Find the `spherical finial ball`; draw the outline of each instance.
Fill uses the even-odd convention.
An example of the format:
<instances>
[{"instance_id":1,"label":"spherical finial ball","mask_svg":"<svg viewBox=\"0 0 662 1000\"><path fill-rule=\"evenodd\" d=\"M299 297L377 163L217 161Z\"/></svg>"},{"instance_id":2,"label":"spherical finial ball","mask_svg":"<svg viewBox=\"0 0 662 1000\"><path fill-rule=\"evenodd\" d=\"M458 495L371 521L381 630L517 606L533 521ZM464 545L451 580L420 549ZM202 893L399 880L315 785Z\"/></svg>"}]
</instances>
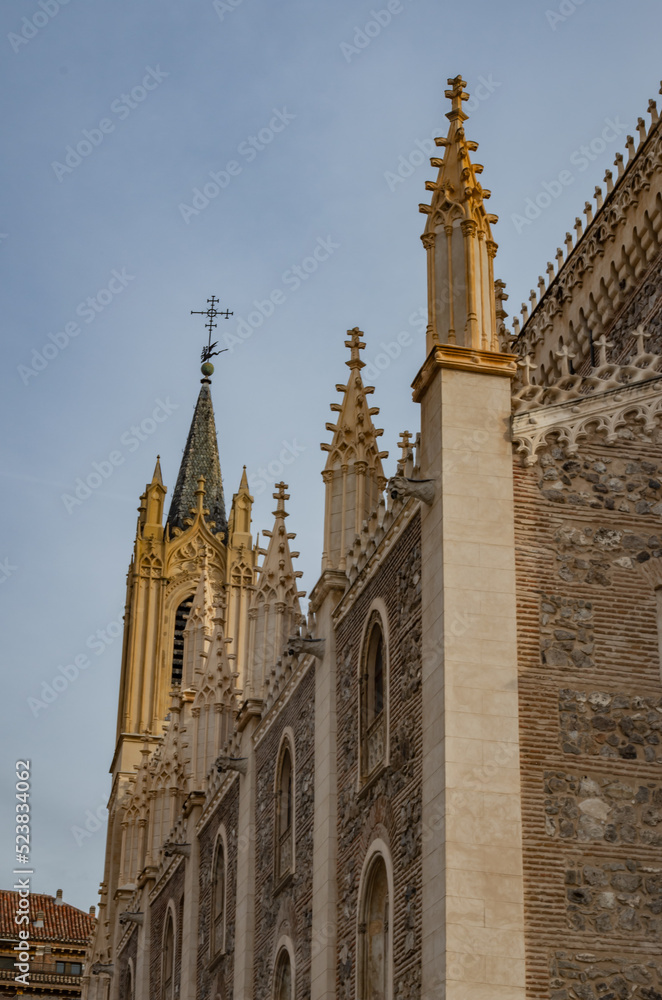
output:
<instances>
[{"instance_id":1,"label":"spherical finial ball","mask_svg":"<svg viewBox=\"0 0 662 1000\"><path fill-rule=\"evenodd\" d=\"M201 367L201 371L204 376L209 378L214 372L214 365L209 362L205 362Z\"/></svg>"}]
</instances>

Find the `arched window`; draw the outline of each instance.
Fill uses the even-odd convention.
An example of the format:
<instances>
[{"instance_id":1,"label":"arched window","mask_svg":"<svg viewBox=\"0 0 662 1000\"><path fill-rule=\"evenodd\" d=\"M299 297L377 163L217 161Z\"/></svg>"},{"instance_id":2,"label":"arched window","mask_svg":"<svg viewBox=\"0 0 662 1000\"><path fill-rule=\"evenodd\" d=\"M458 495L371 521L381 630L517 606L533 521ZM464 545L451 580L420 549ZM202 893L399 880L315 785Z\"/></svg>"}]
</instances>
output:
<instances>
[{"instance_id":1,"label":"arched window","mask_svg":"<svg viewBox=\"0 0 662 1000\"><path fill-rule=\"evenodd\" d=\"M276 827L275 831L276 839L276 882L293 870L294 850L294 784L293 759L289 740L283 743L278 765L276 791Z\"/></svg>"},{"instance_id":2,"label":"arched window","mask_svg":"<svg viewBox=\"0 0 662 1000\"><path fill-rule=\"evenodd\" d=\"M378 766L384 762L386 750L386 650L380 614L375 612L371 618L367 628L362 661L361 692L361 769L363 778L368 778Z\"/></svg>"},{"instance_id":3,"label":"arched window","mask_svg":"<svg viewBox=\"0 0 662 1000\"><path fill-rule=\"evenodd\" d=\"M163 1000L174 1000L174 980L175 950L174 927L172 915L169 911L166 920L166 928L163 942L162 965L162 996Z\"/></svg>"},{"instance_id":4,"label":"arched window","mask_svg":"<svg viewBox=\"0 0 662 1000\"><path fill-rule=\"evenodd\" d=\"M173 685L179 685L182 679L183 667L184 631L191 610L193 599L193 594L181 602L175 614L175 624L173 645L172 662L171 681Z\"/></svg>"},{"instance_id":5,"label":"arched window","mask_svg":"<svg viewBox=\"0 0 662 1000\"><path fill-rule=\"evenodd\" d=\"M225 853L223 840L220 836L217 842L214 866L212 897L211 955L213 957L224 950L224 942L226 895L226 876Z\"/></svg>"},{"instance_id":6,"label":"arched window","mask_svg":"<svg viewBox=\"0 0 662 1000\"><path fill-rule=\"evenodd\" d=\"M274 1000L293 1000L293 980L290 956L287 948L282 948L279 953L275 966L274 985Z\"/></svg>"},{"instance_id":7,"label":"arched window","mask_svg":"<svg viewBox=\"0 0 662 1000\"><path fill-rule=\"evenodd\" d=\"M387 871L383 855L376 854L367 873L360 912L359 937L358 1000L389 1000L390 995L389 972L390 957L389 950L390 908Z\"/></svg>"}]
</instances>

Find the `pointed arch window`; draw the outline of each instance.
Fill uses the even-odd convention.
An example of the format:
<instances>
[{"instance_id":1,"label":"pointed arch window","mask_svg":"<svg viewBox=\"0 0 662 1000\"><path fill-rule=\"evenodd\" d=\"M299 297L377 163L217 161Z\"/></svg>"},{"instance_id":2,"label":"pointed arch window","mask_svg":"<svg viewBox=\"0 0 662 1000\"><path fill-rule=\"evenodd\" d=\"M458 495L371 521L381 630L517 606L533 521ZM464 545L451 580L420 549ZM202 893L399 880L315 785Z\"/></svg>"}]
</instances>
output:
<instances>
[{"instance_id":1,"label":"pointed arch window","mask_svg":"<svg viewBox=\"0 0 662 1000\"><path fill-rule=\"evenodd\" d=\"M367 780L385 760L387 731L386 726L387 691L386 684L386 646L381 615L375 611L370 619L366 633L362 658L361 690L360 694L361 766L362 777Z\"/></svg>"},{"instance_id":2,"label":"pointed arch window","mask_svg":"<svg viewBox=\"0 0 662 1000\"><path fill-rule=\"evenodd\" d=\"M183 669L184 631L191 610L193 599L193 595L191 595L181 602L175 614L175 622L172 657L171 684L176 685L181 684Z\"/></svg>"},{"instance_id":3,"label":"pointed arch window","mask_svg":"<svg viewBox=\"0 0 662 1000\"><path fill-rule=\"evenodd\" d=\"M275 966L274 983L274 1000L293 1000L293 980L291 959L287 948L283 947L279 953Z\"/></svg>"},{"instance_id":4,"label":"pointed arch window","mask_svg":"<svg viewBox=\"0 0 662 1000\"><path fill-rule=\"evenodd\" d=\"M162 964L162 996L163 1000L174 1000L175 945L174 926L172 913L168 912L164 937L163 941Z\"/></svg>"},{"instance_id":5,"label":"pointed arch window","mask_svg":"<svg viewBox=\"0 0 662 1000\"><path fill-rule=\"evenodd\" d=\"M390 964L390 903L387 870L382 854L376 854L368 870L360 910L358 953L359 964L358 971L358 1000L389 1000L391 995L389 970Z\"/></svg>"},{"instance_id":6,"label":"pointed arch window","mask_svg":"<svg viewBox=\"0 0 662 1000\"><path fill-rule=\"evenodd\" d=\"M223 838L219 836L216 847L213 875L212 898L211 954L212 958L224 951L226 904L226 858Z\"/></svg>"},{"instance_id":7,"label":"pointed arch window","mask_svg":"<svg viewBox=\"0 0 662 1000\"><path fill-rule=\"evenodd\" d=\"M134 975L133 962L129 960L127 971L127 987L126 1000L134 1000Z\"/></svg>"},{"instance_id":8,"label":"pointed arch window","mask_svg":"<svg viewBox=\"0 0 662 1000\"><path fill-rule=\"evenodd\" d=\"M276 822L275 827L276 881L278 882L294 870L294 775L293 756L290 742L286 739L283 743L278 763L276 789Z\"/></svg>"}]
</instances>

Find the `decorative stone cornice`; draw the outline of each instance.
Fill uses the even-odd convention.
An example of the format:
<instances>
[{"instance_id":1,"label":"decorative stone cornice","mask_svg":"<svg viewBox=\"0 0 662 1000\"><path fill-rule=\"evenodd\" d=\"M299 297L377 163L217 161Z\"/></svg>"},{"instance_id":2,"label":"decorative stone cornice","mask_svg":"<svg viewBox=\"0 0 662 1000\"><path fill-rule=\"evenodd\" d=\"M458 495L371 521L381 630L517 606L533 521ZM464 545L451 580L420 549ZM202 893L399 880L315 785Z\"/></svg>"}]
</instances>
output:
<instances>
[{"instance_id":1,"label":"decorative stone cornice","mask_svg":"<svg viewBox=\"0 0 662 1000\"><path fill-rule=\"evenodd\" d=\"M633 137L628 137L628 163L624 168L622 154L617 154L616 161L619 177L614 185L612 171L607 171L605 177L607 193L605 198L600 187L595 188L596 211L594 216L590 203L586 203L587 226L585 230L579 217L575 222L576 239L566 233L566 258L560 249L556 253L557 274L551 262L547 266L547 281L541 277L538 282L538 294L533 290L530 299L531 311L523 304L524 324L520 332L518 320L514 320L514 331L521 354L530 351L544 339L545 331L551 327L555 316L564 312L565 307L606 252L609 244L620 245L624 243L623 227L628 220L635 224L634 210L642 197L655 183L654 176L662 170L662 131L655 104L652 100L649 104L651 123L647 134L643 119L639 120L639 143L635 153ZM632 292L632 283L615 282L609 289L610 300L601 304L602 312L607 308L611 317L617 312ZM645 251L654 257L658 250L654 242ZM657 227L651 216L646 229L651 232ZM568 331L563 330L567 341ZM572 347L580 346L569 341ZM583 354L586 346L582 340Z\"/></svg>"},{"instance_id":2,"label":"decorative stone cornice","mask_svg":"<svg viewBox=\"0 0 662 1000\"><path fill-rule=\"evenodd\" d=\"M568 454L573 456L578 450L578 442L593 429L606 434L606 442L611 443L618 439L620 429L626 425L629 419L641 424L644 431L649 432L654 430L662 413L662 373L655 373L648 379L630 384L619 385L589 396L577 394L563 401L532 409L525 409L514 415L512 425L513 442L518 445L518 451L524 453L525 465L536 464L538 451L544 446L551 435L555 434L565 446Z\"/></svg>"},{"instance_id":3,"label":"decorative stone cornice","mask_svg":"<svg viewBox=\"0 0 662 1000\"><path fill-rule=\"evenodd\" d=\"M412 384L414 402L420 402L438 369L444 368L502 376L512 378L517 374L517 357L514 355L491 351L484 351L456 345L445 344L434 346Z\"/></svg>"},{"instance_id":4,"label":"decorative stone cornice","mask_svg":"<svg viewBox=\"0 0 662 1000\"><path fill-rule=\"evenodd\" d=\"M314 613L318 611L326 598L330 593L334 593L339 600L341 595L346 589L348 582L346 572L331 569L327 569L322 572L320 577L310 593L309 600L310 609Z\"/></svg>"}]
</instances>

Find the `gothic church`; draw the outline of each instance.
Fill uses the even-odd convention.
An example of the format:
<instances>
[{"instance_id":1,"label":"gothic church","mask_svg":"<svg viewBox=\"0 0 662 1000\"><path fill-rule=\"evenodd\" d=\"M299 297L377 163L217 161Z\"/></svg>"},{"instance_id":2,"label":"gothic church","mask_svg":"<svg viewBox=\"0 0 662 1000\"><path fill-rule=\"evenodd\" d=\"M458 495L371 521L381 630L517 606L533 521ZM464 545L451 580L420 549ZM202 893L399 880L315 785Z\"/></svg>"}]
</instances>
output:
<instances>
[{"instance_id":1,"label":"gothic church","mask_svg":"<svg viewBox=\"0 0 662 1000\"><path fill-rule=\"evenodd\" d=\"M495 243L474 142L465 134L465 82L449 80L449 133L438 141L423 241L427 259L429 323L413 385L421 426L400 436L397 461L387 471L370 387L362 379L363 333L348 331L346 380L338 385L324 458L323 563L304 618L283 482L275 485L273 521L265 551L251 535L252 500L245 474L226 506L207 366L165 523L166 490L158 462L141 501L128 585L107 847L98 921L83 980L87 1000L643 1000L662 1000L662 661L662 130L654 100L580 220L509 330L504 283L494 278Z\"/></svg>"}]
</instances>

